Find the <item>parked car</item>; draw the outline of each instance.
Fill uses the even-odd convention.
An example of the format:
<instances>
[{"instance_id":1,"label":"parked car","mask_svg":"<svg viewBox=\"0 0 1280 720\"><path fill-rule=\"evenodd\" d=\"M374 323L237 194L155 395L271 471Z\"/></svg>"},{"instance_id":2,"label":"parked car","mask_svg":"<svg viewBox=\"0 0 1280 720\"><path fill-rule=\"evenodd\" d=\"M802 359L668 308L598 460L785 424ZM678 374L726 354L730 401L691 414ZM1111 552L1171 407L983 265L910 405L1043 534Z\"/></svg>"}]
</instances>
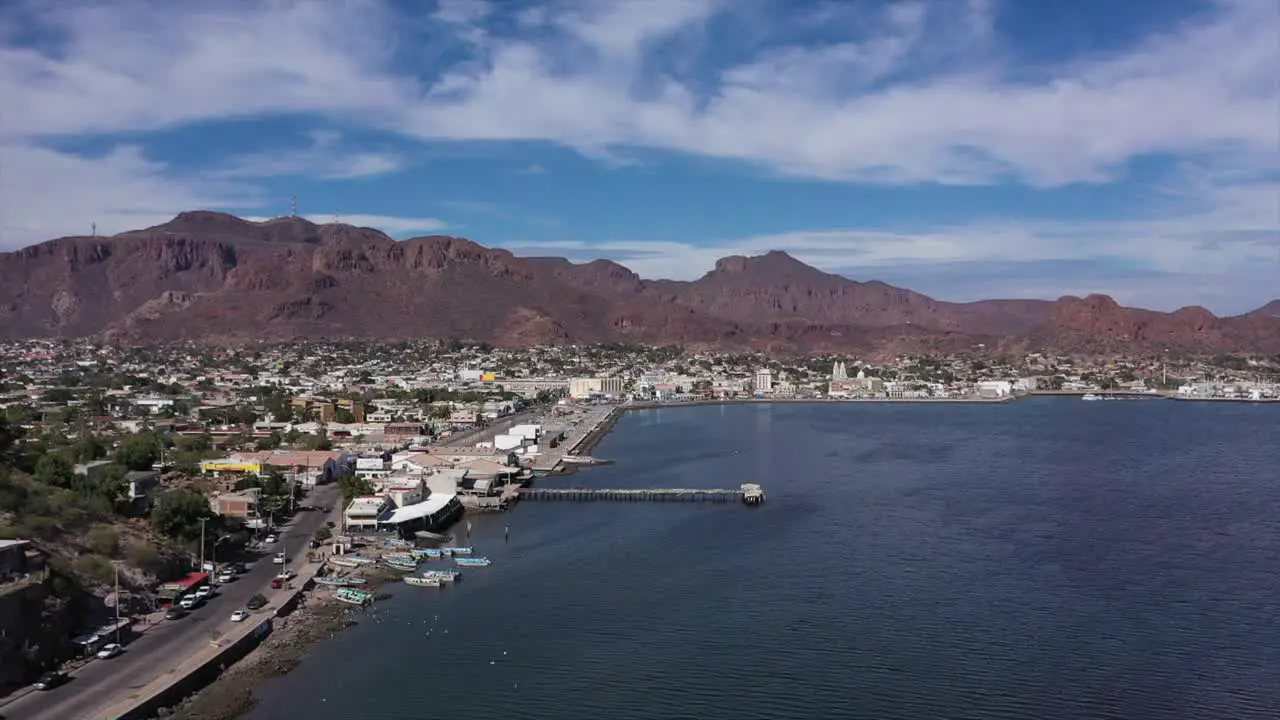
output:
<instances>
[{"instance_id":1,"label":"parked car","mask_svg":"<svg viewBox=\"0 0 1280 720\"><path fill-rule=\"evenodd\" d=\"M231 618L230 618L232 622L240 622L245 620L249 617L249 613L245 610L237 610L231 614Z\"/></svg>"},{"instance_id":2,"label":"parked car","mask_svg":"<svg viewBox=\"0 0 1280 720\"><path fill-rule=\"evenodd\" d=\"M194 609L203 603L203 598L193 594L189 594L182 597L179 602L180 607L185 610L190 610Z\"/></svg>"},{"instance_id":3,"label":"parked car","mask_svg":"<svg viewBox=\"0 0 1280 720\"><path fill-rule=\"evenodd\" d=\"M255 594L249 598L249 599L246 603L246 607L250 610L258 610L266 606L267 600L260 594Z\"/></svg>"},{"instance_id":4,"label":"parked car","mask_svg":"<svg viewBox=\"0 0 1280 720\"><path fill-rule=\"evenodd\" d=\"M210 585L203 585L196 589L195 596L198 599L208 599L214 595L214 588Z\"/></svg>"},{"instance_id":5,"label":"parked car","mask_svg":"<svg viewBox=\"0 0 1280 720\"><path fill-rule=\"evenodd\" d=\"M217 576L217 582L222 583L229 583L235 581L237 577L235 573L229 570L225 570Z\"/></svg>"},{"instance_id":6,"label":"parked car","mask_svg":"<svg viewBox=\"0 0 1280 720\"><path fill-rule=\"evenodd\" d=\"M122 653L123 649L121 645L115 643L111 643L104 646L97 652L96 657L99 659L109 659Z\"/></svg>"},{"instance_id":7,"label":"parked car","mask_svg":"<svg viewBox=\"0 0 1280 720\"><path fill-rule=\"evenodd\" d=\"M276 554L273 558L273 563L282 565L286 563L287 559L285 553L281 552Z\"/></svg>"},{"instance_id":8,"label":"parked car","mask_svg":"<svg viewBox=\"0 0 1280 720\"><path fill-rule=\"evenodd\" d=\"M231 569L234 573L239 574L246 572L246 565L242 562L235 562L231 567Z\"/></svg>"},{"instance_id":9,"label":"parked car","mask_svg":"<svg viewBox=\"0 0 1280 720\"><path fill-rule=\"evenodd\" d=\"M32 686L39 690L48 690L64 683L68 680L67 675L61 672L51 671L40 676Z\"/></svg>"},{"instance_id":10,"label":"parked car","mask_svg":"<svg viewBox=\"0 0 1280 720\"><path fill-rule=\"evenodd\" d=\"M278 536L274 534L269 535L268 534L264 540L265 544L275 544L278 540Z\"/></svg>"}]
</instances>

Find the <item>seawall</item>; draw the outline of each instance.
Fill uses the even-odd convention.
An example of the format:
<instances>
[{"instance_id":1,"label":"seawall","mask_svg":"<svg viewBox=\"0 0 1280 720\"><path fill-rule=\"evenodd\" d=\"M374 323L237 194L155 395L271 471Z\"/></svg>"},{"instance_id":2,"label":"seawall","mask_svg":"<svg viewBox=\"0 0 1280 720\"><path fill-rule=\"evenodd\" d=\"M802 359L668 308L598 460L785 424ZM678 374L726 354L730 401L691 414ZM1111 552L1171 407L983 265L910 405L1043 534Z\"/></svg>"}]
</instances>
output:
<instances>
[{"instance_id":1,"label":"seawall","mask_svg":"<svg viewBox=\"0 0 1280 720\"><path fill-rule=\"evenodd\" d=\"M273 612L249 627L224 637L220 645L195 654L170 675L159 678L140 690L136 696L118 704L101 715L105 720L145 720L158 717L160 709L174 706L211 683L226 669L249 654L269 637L274 627L274 620L289 614L297 607L305 592L315 585L310 576L299 583L296 589L290 590Z\"/></svg>"}]
</instances>

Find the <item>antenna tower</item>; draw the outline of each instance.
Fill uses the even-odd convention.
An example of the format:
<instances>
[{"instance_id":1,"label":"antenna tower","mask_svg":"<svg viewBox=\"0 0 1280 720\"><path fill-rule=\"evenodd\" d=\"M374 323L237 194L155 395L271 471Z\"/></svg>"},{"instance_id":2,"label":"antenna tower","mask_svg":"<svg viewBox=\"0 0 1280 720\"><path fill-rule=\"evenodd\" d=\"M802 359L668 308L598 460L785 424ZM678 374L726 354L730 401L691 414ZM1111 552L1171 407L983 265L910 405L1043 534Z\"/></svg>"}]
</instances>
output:
<instances>
[{"instance_id":1,"label":"antenna tower","mask_svg":"<svg viewBox=\"0 0 1280 720\"><path fill-rule=\"evenodd\" d=\"M290 211L290 216L294 218L298 217L297 210L297 198L296 194L291 196Z\"/></svg>"},{"instance_id":2,"label":"antenna tower","mask_svg":"<svg viewBox=\"0 0 1280 720\"><path fill-rule=\"evenodd\" d=\"M97 238L96 222L93 222L91 226L91 231L92 237Z\"/></svg>"}]
</instances>

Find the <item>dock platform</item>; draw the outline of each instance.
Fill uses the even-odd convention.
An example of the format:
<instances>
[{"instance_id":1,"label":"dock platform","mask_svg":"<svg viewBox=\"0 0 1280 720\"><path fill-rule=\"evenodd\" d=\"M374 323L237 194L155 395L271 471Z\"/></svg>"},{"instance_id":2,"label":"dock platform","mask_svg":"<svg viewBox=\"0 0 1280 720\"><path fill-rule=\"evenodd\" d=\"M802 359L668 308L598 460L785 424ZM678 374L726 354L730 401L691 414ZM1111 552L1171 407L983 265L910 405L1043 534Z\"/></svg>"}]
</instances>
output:
<instances>
[{"instance_id":1,"label":"dock platform","mask_svg":"<svg viewBox=\"0 0 1280 720\"><path fill-rule=\"evenodd\" d=\"M750 484L737 489L729 488L655 488L633 489L603 488L521 488L518 492L520 500L563 501L672 502L726 502L738 499L751 506L762 503L765 495L759 485Z\"/></svg>"}]
</instances>

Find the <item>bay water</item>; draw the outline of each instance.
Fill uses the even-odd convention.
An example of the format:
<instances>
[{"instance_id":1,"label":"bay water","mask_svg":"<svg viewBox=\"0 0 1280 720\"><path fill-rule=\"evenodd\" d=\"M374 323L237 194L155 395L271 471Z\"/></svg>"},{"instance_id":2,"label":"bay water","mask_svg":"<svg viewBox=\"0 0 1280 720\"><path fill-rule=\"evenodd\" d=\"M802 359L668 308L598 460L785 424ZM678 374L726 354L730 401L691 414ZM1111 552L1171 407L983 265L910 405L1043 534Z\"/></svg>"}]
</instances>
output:
<instances>
[{"instance_id":1,"label":"bay water","mask_svg":"<svg viewBox=\"0 0 1280 720\"><path fill-rule=\"evenodd\" d=\"M1280 406L1140 400L1090 403L1061 398L1035 398L1000 404L736 404L629 412L592 453L617 463L539 482L547 486L639 487L731 487L759 481L769 496L762 507L715 503L525 502L507 514L475 517L470 539L458 525L459 540L494 560L492 567L467 569L461 583L440 590L392 586L393 597L356 616L359 624L318 645L295 672L263 683L251 719L665 720L669 719L1066 720L1273 719L1280 714Z\"/></svg>"}]
</instances>

